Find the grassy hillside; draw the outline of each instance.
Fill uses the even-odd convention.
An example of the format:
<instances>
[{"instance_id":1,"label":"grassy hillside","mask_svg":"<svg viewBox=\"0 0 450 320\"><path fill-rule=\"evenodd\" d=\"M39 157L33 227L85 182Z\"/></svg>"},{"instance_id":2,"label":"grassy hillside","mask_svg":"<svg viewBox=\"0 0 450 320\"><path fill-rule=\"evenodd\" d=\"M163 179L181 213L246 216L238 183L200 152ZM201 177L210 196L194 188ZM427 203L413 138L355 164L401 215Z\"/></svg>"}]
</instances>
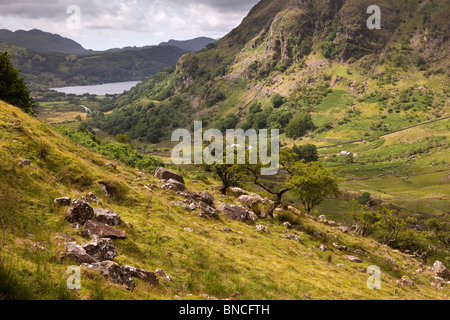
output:
<instances>
[{"instance_id":1,"label":"grassy hillside","mask_svg":"<svg viewBox=\"0 0 450 320\"><path fill-rule=\"evenodd\" d=\"M238 291L242 299L445 299L449 293L448 289L439 290L430 286L430 274L426 272L414 274L419 267L419 262L376 242L346 234L305 217L301 218L286 210L282 215L304 227L288 231L301 237L301 242L283 239L285 228L280 220L263 220L256 223L268 225L270 234L258 232L254 223L233 222L222 216L217 220L199 217L196 212L189 212L171 203L183 199L175 193L157 188L151 192L144 186L157 183L157 178L118 163L117 171L106 165L109 160L72 142L43 123L28 116L15 107L0 102L0 214L1 220L0 289L1 299L204 299L206 295L227 299ZM67 267L75 263L60 260L67 236L73 237L80 245L83 240L65 219L65 208L55 207L53 198L64 196L78 197L93 191L99 198L99 207L114 210L122 216L123 221L119 228L127 233L127 239L113 241L119 253L115 260L119 263L130 265L152 271L161 268L172 278L171 282L160 279L159 287L153 288L138 280L136 290L130 291L106 281L99 276L90 277L83 275L81 292L70 292L65 286ZM210 179L194 183L190 182L194 177L184 172L188 189L195 191L209 190L217 200L233 203L237 200L230 196L223 199L212 185L216 182ZM368 276L365 272L370 264L382 267L382 289L374 291L366 288ZM342 258L345 253L333 247L332 242L348 246L352 254L361 258L362 264L352 263ZM113 198L106 197L100 189L99 183L107 184L117 190ZM405 275L414 280L414 286L397 287L396 282ZM18 166L19 158L31 159L31 166ZM387 255L397 261L397 271L386 260ZM332 251L322 252L318 248L323 243ZM313 231L322 231L322 236L315 236ZM187 232L184 228L192 228L193 232ZM227 227L232 231L221 231Z\"/></svg>"}]
</instances>

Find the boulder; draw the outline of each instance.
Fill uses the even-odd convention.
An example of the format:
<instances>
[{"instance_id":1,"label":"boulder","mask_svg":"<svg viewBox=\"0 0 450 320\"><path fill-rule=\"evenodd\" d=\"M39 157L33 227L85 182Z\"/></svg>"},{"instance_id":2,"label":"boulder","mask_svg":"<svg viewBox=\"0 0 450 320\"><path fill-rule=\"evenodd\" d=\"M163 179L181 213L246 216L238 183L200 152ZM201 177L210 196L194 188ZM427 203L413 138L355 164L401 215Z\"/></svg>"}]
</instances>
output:
<instances>
[{"instance_id":1,"label":"boulder","mask_svg":"<svg viewBox=\"0 0 450 320\"><path fill-rule=\"evenodd\" d=\"M19 161L18 165L21 167L27 167L31 166L32 161L28 159L19 159Z\"/></svg>"},{"instance_id":2,"label":"boulder","mask_svg":"<svg viewBox=\"0 0 450 320\"><path fill-rule=\"evenodd\" d=\"M284 225L287 229L291 229L292 228L292 224L289 222L287 221L283 223L283 227Z\"/></svg>"},{"instance_id":3,"label":"boulder","mask_svg":"<svg viewBox=\"0 0 450 320\"><path fill-rule=\"evenodd\" d=\"M217 209L218 212L228 217L229 219L243 222L249 220L250 216L248 210L241 206L237 206L224 203L222 203Z\"/></svg>"},{"instance_id":4,"label":"boulder","mask_svg":"<svg viewBox=\"0 0 450 320\"><path fill-rule=\"evenodd\" d=\"M400 281L397 281L397 285L400 286L414 286L414 284L413 280L412 280L408 277L407 276L403 276Z\"/></svg>"},{"instance_id":5,"label":"boulder","mask_svg":"<svg viewBox=\"0 0 450 320\"><path fill-rule=\"evenodd\" d=\"M243 195L249 195L248 192L240 188L234 187L228 189L230 194L231 195L235 197L239 197Z\"/></svg>"},{"instance_id":6,"label":"boulder","mask_svg":"<svg viewBox=\"0 0 450 320\"><path fill-rule=\"evenodd\" d=\"M91 192L89 193L87 198L89 202L98 204L99 202L98 197L93 193Z\"/></svg>"},{"instance_id":7,"label":"boulder","mask_svg":"<svg viewBox=\"0 0 450 320\"><path fill-rule=\"evenodd\" d=\"M218 218L217 210L212 206L209 205L202 201L203 202L200 202L199 206L202 211L202 214L211 218L215 218L214 219Z\"/></svg>"},{"instance_id":8,"label":"boulder","mask_svg":"<svg viewBox=\"0 0 450 320\"><path fill-rule=\"evenodd\" d=\"M158 167L155 172L155 176L160 179L163 180L171 180L171 179L179 182L184 185L185 183L184 179L181 175L167 169L160 167Z\"/></svg>"},{"instance_id":9,"label":"boulder","mask_svg":"<svg viewBox=\"0 0 450 320\"><path fill-rule=\"evenodd\" d=\"M94 218L94 210L85 199L79 198L77 198L72 202L67 210L67 215L66 220L67 220L72 223L78 223L82 225L83 225L89 220L93 218Z\"/></svg>"},{"instance_id":10,"label":"boulder","mask_svg":"<svg viewBox=\"0 0 450 320\"><path fill-rule=\"evenodd\" d=\"M142 269L136 268L129 266L123 266L123 267L132 277L137 278L153 286L157 286L159 284L159 280L154 272L147 271Z\"/></svg>"},{"instance_id":11,"label":"boulder","mask_svg":"<svg viewBox=\"0 0 450 320\"><path fill-rule=\"evenodd\" d=\"M178 181L173 179L169 179L165 184L161 186L161 189L163 189L177 191L183 191L187 190L186 186L182 183Z\"/></svg>"},{"instance_id":12,"label":"boulder","mask_svg":"<svg viewBox=\"0 0 450 320\"><path fill-rule=\"evenodd\" d=\"M250 195L244 195L240 196L237 200L241 203L247 208L251 210L254 210L256 205L257 205L264 202L264 199L258 195L254 194Z\"/></svg>"},{"instance_id":13,"label":"boulder","mask_svg":"<svg viewBox=\"0 0 450 320\"><path fill-rule=\"evenodd\" d=\"M339 227L336 229L344 233L348 233L349 232L349 228L344 226L340 226L342 227Z\"/></svg>"},{"instance_id":14,"label":"boulder","mask_svg":"<svg viewBox=\"0 0 450 320\"><path fill-rule=\"evenodd\" d=\"M433 271L436 276L445 279L446 281L450 281L450 272L441 261L436 261L433 265Z\"/></svg>"},{"instance_id":15,"label":"boulder","mask_svg":"<svg viewBox=\"0 0 450 320\"><path fill-rule=\"evenodd\" d=\"M78 262L79 263L96 263L97 261L93 257L89 255L83 247L79 245L78 246L76 242L70 242L65 244L65 249L66 251L63 257L63 259L67 258L72 259Z\"/></svg>"},{"instance_id":16,"label":"boulder","mask_svg":"<svg viewBox=\"0 0 450 320\"><path fill-rule=\"evenodd\" d=\"M169 281L171 281L171 279L163 270L159 269L158 268L155 272L155 274L159 277Z\"/></svg>"},{"instance_id":17,"label":"boulder","mask_svg":"<svg viewBox=\"0 0 450 320\"><path fill-rule=\"evenodd\" d=\"M321 244L319 248L321 251L326 252L330 250L323 244Z\"/></svg>"},{"instance_id":18,"label":"boulder","mask_svg":"<svg viewBox=\"0 0 450 320\"><path fill-rule=\"evenodd\" d=\"M71 197L60 197L62 198L58 198L54 199L54 204L60 206L70 206L71 202Z\"/></svg>"},{"instance_id":19,"label":"boulder","mask_svg":"<svg viewBox=\"0 0 450 320\"><path fill-rule=\"evenodd\" d=\"M107 224L111 226L115 226L119 225L121 221L121 217L117 213L110 210L96 208L95 210L94 208L95 219L96 221Z\"/></svg>"},{"instance_id":20,"label":"boulder","mask_svg":"<svg viewBox=\"0 0 450 320\"><path fill-rule=\"evenodd\" d=\"M261 232L270 233L269 228L267 226L263 225L258 225L257 224L256 229Z\"/></svg>"},{"instance_id":21,"label":"boulder","mask_svg":"<svg viewBox=\"0 0 450 320\"><path fill-rule=\"evenodd\" d=\"M292 240L297 241L301 243L302 241L300 237L292 234L285 234L287 235L283 235L283 237L289 240Z\"/></svg>"},{"instance_id":22,"label":"boulder","mask_svg":"<svg viewBox=\"0 0 450 320\"><path fill-rule=\"evenodd\" d=\"M128 290L132 290L135 288L135 284L133 278L131 274L126 267L120 265L115 262L111 261L104 261L96 263L82 263L81 268L87 271L93 271L100 272L103 276L107 280L117 284L124 285Z\"/></svg>"},{"instance_id":23,"label":"boulder","mask_svg":"<svg viewBox=\"0 0 450 320\"><path fill-rule=\"evenodd\" d=\"M328 220L325 215L320 215L322 216L319 216L317 221L321 223L327 223L328 221Z\"/></svg>"},{"instance_id":24,"label":"boulder","mask_svg":"<svg viewBox=\"0 0 450 320\"><path fill-rule=\"evenodd\" d=\"M359 258L354 256L348 255L344 255L343 257L349 261L351 262L358 263L362 263L362 260Z\"/></svg>"},{"instance_id":25,"label":"boulder","mask_svg":"<svg viewBox=\"0 0 450 320\"><path fill-rule=\"evenodd\" d=\"M214 198L209 192L205 191L201 193L192 192L192 191L185 190L178 193L178 194L184 197L188 200L198 202L203 202L208 205L214 208L215 208L214 202L215 200Z\"/></svg>"},{"instance_id":26,"label":"boulder","mask_svg":"<svg viewBox=\"0 0 450 320\"><path fill-rule=\"evenodd\" d=\"M108 188L105 184L101 183L99 184L100 186L101 191L106 195L104 196L107 196L109 198L113 197L112 196L108 189Z\"/></svg>"},{"instance_id":27,"label":"boulder","mask_svg":"<svg viewBox=\"0 0 450 320\"><path fill-rule=\"evenodd\" d=\"M108 238L102 238L94 237L93 240L83 245L82 247L86 252L88 254L92 257L99 262L103 261L112 260L117 256L117 251L112 240Z\"/></svg>"},{"instance_id":28,"label":"boulder","mask_svg":"<svg viewBox=\"0 0 450 320\"><path fill-rule=\"evenodd\" d=\"M90 221L87 221L85 225L85 229L86 235L91 236L97 236L101 238L122 238L120 239L126 238L126 233L123 231L114 228L106 224L89 220Z\"/></svg>"}]
</instances>

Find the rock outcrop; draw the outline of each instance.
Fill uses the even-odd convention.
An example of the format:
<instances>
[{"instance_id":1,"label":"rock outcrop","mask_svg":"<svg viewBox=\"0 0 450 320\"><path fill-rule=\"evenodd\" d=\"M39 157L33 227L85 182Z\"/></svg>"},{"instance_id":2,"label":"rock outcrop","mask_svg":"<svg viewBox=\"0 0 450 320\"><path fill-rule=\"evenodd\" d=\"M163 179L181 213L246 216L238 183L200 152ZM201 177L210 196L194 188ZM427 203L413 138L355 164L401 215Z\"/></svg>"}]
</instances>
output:
<instances>
[{"instance_id":1,"label":"rock outcrop","mask_svg":"<svg viewBox=\"0 0 450 320\"><path fill-rule=\"evenodd\" d=\"M163 180L171 180L171 179L179 182L184 185L185 185L185 183L184 179L181 175L167 169L160 167L158 167L155 172L155 176L160 179Z\"/></svg>"},{"instance_id":2,"label":"rock outcrop","mask_svg":"<svg viewBox=\"0 0 450 320\"><path fill-rule=\"evenodd\" d=\"M126 233L123 231L114 228L106 224L89 220L89 221L86 222L85 227L85 235L90 236L97 236L101 238L117 238L121 239L126 238Z\"/></svg>"},{"instance_id":3,"label":"rock outcrop","mask_svg":"<svg viewBox=\"0 0 450 320\"><path fill-rule=\"evenodd\" d=\"M78 223L82 225L83 225L89 220L93 218L94 218L94 210L86 200L82 198L78 198L73 201L72 202L66 212L67 216L66 218L69 222L74 223Z\"/></svg>"},{"instance_id":4,"label":"rock outcrop","mask_svg":"<svg viewBox=\"0 0 450 320\"><path fill-rule=\"evenodd\" d=\"M222 203L217 209L218 212L228 217L229 219L243 222L248 220L250 219L250 215L248 211L248 210L241 206L237 206L224 203Z\"/></svg>"},{"instance_id":5,"label":"rock outcrop","mask_svg":"<svg viewBox=\"0 0 450 320\"><path fill-rule=\"evenodd\" d=\"M96 208L95 210L94 208L95 219L98 223L99 222L110 225L111 226L115 226L119 225L121 221L121 217L117 213L110 210L104 209L100 209Z\"/></svg>"},{"instance_id":6,"label":"rock outcrop","mask_svg":"<svg viewBox=\"0 0 450 320\"><path fill-rule=\"evenodd\" d=\"M113 260L118 254L113 242L110 238L102 238L94 237L93 240L83 245L82 247L86 252L88 254L92 257L97 261L100 262L109 260Z\"/></svg>"}]
</instances>

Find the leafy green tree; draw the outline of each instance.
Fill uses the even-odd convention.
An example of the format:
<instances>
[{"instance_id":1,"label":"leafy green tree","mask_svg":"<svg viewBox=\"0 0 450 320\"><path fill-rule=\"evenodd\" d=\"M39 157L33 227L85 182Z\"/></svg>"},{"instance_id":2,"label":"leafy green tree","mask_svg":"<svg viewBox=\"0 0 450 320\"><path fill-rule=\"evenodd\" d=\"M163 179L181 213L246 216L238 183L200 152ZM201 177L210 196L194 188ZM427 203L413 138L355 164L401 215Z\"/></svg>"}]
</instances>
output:
<instances>
[{"instance_id":1,"label":"leafy green tree","mask_svg":"<svg viewBox=\"0 0 450 320\"><path fill-rule=\"evenodd\" d=\"M30 95L30 91L24 79L20 76L20 72L14 68L10 61L9 53L5 52L0 54L0 99L21 109L25 112L35 116L37 113L37 107Z\"/></svg>"},{"instance_id":2,"label":"leafy green tree","mask_svg":"<svg viewBox=\"0 0 450 320\"><path fill-rule=\"evenodd\" d=\"M305 160L305 162L315 162L319 160L319 156L318 151L316 146L312 144L306 144L308 145L294 146L292 150L292 151L298 155L300 161L301 160Z\"/></svg>"},{"instance_id":3,"label":"leafy green tree","mask_svg":"<svg viewBox=\"0 0 450 320\"><path fill-rule=\"evenodd\" d=\"M309 131L315 129L315 126L312 119L311 115L306 113L304 113L292 119L289 123L286 129L286 135L290 138L298 138L302 137Z\"/></svg>"},{"instance_id":4,"label":"leafy green tree","mask_svg":"<svg viewBox=\"0 0 450 320\"><path fill-rule=\"evenodd\" d=\"M298 159L297 155L287 150L282 150L280 156L280 164L283 170L287 173L289 178L282 184L276 184L272 182L266 180L260 176L261 169L263 166L259 164L257 165L246 165L247 172L250 174L250 178L253 183L254 184L260 187L272 195L276 196L276 199L267 211L266 216L274 217L274 212L277 207L281 205L283 196L292 189L286 182L293 176L292 168L295 163Z\"/></svg>"},{"instance_id":5,"label":"leafy green tree","mask_svg":"<svg viewBox=\"0 0 450 320\"><path fill-rule=\"evenodd\" d=\"M284 97L277 93L275 93L271 98L272 107L276 109L281 107L285 102L285 101Z\"/></svg>"},{"instance_id":6,"label":"leafy green tree","mask_svg":"<svg viewBox=\"0 0 450 320\"><path fill-rule=\"evenodd\" d=\"M287 187L291 188L294 193L299 199L308 214L325 199L331 196L338 196L340 192L337 181L332 171L325 168L321 162L311 162L306 164L304 160L295 163L291 168L292 176L287 182Z\"/></svg>"},{"instance_id":7,"label":"leafy green tree","mask_svg":"<svg viewBox=\"0 0 450 320\"><path fill-rule=\"evenodd\" d=\"M381 214L379 212L371 210L368 206L362 205L353 213L353 219L355 223L356 227L355 233L363 237L367 237L373 234L377 228L382 218Z\"/></svg>"},{"instance_id":8,"label":"leafy green tree","mask_svg":"<svg viewBox=\"0 0 450 320\"><path fill-rule=\"evenodd\" d=\"M358 197L357 201L362 205L367 205L371 206L371 207L375 205L375 201L373 201L370 193L366 192L365 192L359 197Z\"/></svg>"}]
</instances>

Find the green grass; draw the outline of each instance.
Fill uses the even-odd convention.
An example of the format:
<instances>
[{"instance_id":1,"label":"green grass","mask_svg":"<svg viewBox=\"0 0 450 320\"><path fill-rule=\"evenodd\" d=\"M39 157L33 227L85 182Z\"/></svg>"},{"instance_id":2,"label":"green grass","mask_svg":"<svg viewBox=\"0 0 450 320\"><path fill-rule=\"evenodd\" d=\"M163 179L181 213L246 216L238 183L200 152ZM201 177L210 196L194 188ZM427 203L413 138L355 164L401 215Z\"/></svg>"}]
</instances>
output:
<instances>
[{"instance_id":1,"label":"green grass","mask_svg":"<svg viewBox=\"0 0 450 320\"><path fill-rule=\"evenodd\" d=\"M143 187L149 183L157 183L157 178L123 165L118 166L119 174L114 173L106 165L107 159L73 143L44 124L23 114L19 110L0 102L0 156L1 160L0 213L4 217L1 229L3 236L1 255L0 284L3 299L178 299L203 299L204 294L226 299L238 290L242 299L391 299L395 281L404 274L411 276L417 265L410 266L405 256L386 249L400 264L400 272L392 272L383 262L386 253L371 240L351 237L310 220L285 213L281 220L265 220L257 222L269 226L271 234L259 233L253 223L239 223L222 217L218 220L200 218L196 214L171 205L171 201L182 200L176 193L158 190L151 193ZM82 291L70 292L63 286L67 278L66 270L73 262L60 263L64 240L59 237L62 232L76 238L79 244L82 240L64 219L64 208L53 207L52 199L61 196L78 196L92 191L99 196L100 206L118 212L123 220L132 224L134 229L128 229L123 223L119 227L127 232L127 239L114 241L119 253L115 260L119 263L130 265L152 271L161 268L172 278L173 282L161 281L156 289L138 281L135 290L130 292L99 277L82 277ZM316 249L324 239L315 237L304 231L289 231L302 237L302 243L282 238L285 228L280 223L286 218L303 223L305 230L321 230L328 238L353 248L359 248L371 253L370 257L364 256L360 266L345 261L338 250L327 254ZM429 286L429 279L424 274L416 277L416 287L399 289L397 297L408 299L443 299L448 290L439 291ZM383 289L375 292L366 288L367 274L357 271L358 266L364 269L376 262L384 268ZM98 184L103 180L120 186L120 197L110 199L102 194ZM194 184L188 183L188 189L195 191L210 190L216 199L233 203L236 199L229 197L224 199L204 181ZM20 168L12 165L19 157L33 160L31 167ZM50 149L43 159L36 157L43 142ZM48 253L33 250L34 243L47 248ZM229 227L233 232L223 232L210 227ZM336 263L345 263L345 268L337 268ZM190 181L193 175L185 173L186 180ZM194 229L193 233L185 232L186 227Z\"/></svg>"}]
</instances>

